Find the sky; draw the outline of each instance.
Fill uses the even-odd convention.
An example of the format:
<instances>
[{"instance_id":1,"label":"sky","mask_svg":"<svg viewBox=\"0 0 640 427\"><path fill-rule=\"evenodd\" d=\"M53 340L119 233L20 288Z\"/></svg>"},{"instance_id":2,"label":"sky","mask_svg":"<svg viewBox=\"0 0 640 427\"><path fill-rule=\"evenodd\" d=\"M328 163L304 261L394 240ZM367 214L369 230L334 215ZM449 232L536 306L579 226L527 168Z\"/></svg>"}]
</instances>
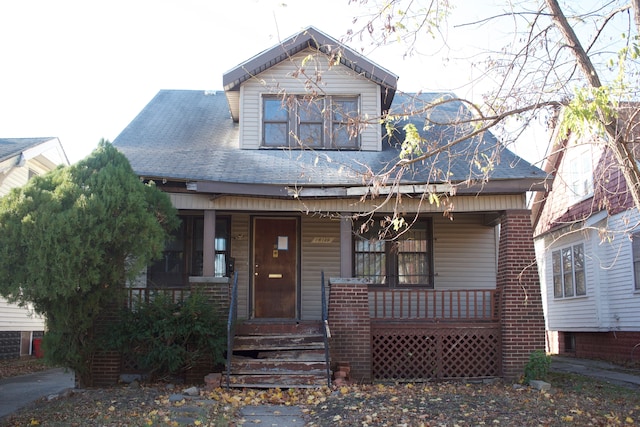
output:
<instances>
[{"instance_id":1,"label":"sky","mask_svg":"<svg viewBox=\"0 0 640 427\"><path fill-rule=\"evenodd\" d=\"M355 0L350 6L349 0L324 0L319 2L304 0L112 0L17 0L0 2L0 138L59 137L69 159L73 163L87 156L102 138L113 141L160 89L222 90L222 73L310 25L339 40L349 29L358 30L366 13ZM368 41L350 43L351 48L360 49L373 61L399 76L399 89L406 92L425 91L451 91L460 96L478 96L467 85L476 72L465 59L465 50L472 45L483 47L496 37L496 30L479 29L459 40L450 39L446 48L436 40L421 46L421 55L403 56L404 50L397 46L374 50ZM464 2L464 7L455 10L449 21L468 22L489 16L493 1ZM360 17L354 25L353 17Z\"/></svg>"}]
</instances>

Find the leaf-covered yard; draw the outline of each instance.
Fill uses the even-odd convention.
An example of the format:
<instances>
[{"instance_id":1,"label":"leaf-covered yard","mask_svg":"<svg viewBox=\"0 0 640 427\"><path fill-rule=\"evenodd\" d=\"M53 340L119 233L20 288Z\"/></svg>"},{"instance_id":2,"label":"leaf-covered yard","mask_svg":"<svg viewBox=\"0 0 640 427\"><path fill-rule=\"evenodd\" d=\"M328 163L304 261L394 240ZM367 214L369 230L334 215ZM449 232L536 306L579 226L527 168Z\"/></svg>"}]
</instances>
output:
<instances>
[{"instance_id":1,"label":"leaf-covered yard","mask_svg":"<svg viewBox=\"0 0 640 427\"><path fill-rule=\"evenodd\" d=\"M309 426L603 426L627 426L640 425L640 396L637 390L614 386L581 376L565 374L552 374L550 380L554 386L550 392L541 392L530 388L499 381L487 383L445 382L421 384L391 384L353 385L334 389L304 390L225 390L201 391L198 397L172 402L171 395L185 388L157 384L146 386L80 390L52 400L43 399L4 420L4 426L177 426L186 425L209 426L229 426L252 425L239 417L238 410L244 405L296 405L300 407ZM191 421L185 421L185 414L191 414Z\"/></svg>"}]
</instances>

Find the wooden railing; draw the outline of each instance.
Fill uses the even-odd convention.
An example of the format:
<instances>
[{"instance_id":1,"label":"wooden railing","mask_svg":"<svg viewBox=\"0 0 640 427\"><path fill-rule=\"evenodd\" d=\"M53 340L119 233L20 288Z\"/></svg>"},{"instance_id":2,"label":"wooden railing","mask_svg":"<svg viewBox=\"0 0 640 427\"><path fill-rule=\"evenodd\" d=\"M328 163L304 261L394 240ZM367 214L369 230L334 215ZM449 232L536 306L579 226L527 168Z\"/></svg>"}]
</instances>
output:
<instances>
[{"instance_id":1,"label":"wooden railing","mask_svg":"<svg viewBox=\"0 0 640 427\"><path fill-rule=\"evenodd\" d=\"M369 288L369 300L370 316L372 320L384 320L388 321L401 320L411 320L453 322L468 322L489 321L494 322L499 320L498 308L499 304L499 293L495 290L442 290L420 289L383 289Z\"/></svg>"},{"instance_id":2,"label":"wooden railing","mask_svg":"<svg viewBox=\"0 0 640 427\"><path fill-rule=\"evenodd\" d=\"M173 302L181 301L188 297L191 291L189 288L146 288L132 287L130 288L126 288L127 296L126 305L127 303L127 308L132 309L142 302L146 303L153 300L156 295L162 294L170 297Z\"/></svg>"}]
</instances>

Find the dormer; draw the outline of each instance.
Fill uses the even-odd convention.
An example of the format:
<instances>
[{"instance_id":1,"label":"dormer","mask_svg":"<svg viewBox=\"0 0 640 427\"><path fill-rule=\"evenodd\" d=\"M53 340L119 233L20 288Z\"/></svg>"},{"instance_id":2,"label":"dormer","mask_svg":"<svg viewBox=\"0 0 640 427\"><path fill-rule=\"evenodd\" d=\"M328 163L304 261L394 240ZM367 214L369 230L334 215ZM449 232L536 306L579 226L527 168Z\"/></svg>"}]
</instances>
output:
<instances>
[{"instance_id":1,"label":"dormer","mask_svg":"<svg viewBox=\"0 0 640 427\"><path fill-rule=\"evenodd\" d=\"M314 28L310 27L240 64L223 75L223 85L233 120L239 123L240 149L282 149L347 150L380 151L382 144L382 131L379 120L382 114L389 109L395 93L398 77L327 35Z\"/></svg>"}]
</instances>

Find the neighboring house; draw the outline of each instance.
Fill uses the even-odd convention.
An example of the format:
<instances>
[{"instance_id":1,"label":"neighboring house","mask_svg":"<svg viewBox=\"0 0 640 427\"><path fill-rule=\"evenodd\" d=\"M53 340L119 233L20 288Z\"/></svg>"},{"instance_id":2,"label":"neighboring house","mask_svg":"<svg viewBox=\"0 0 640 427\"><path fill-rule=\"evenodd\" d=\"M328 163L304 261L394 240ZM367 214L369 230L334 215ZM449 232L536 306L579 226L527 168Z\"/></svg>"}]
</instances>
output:
<instances>
[{"instance_id":1,"label":"neighboring house","mask_svg":"<svg viewBox=\"0 0 640 427\"><path fill-rule=\"evenodd\" d=\"M535 241L545 311L548 349L551 353L574 355L578 357L626 361L640 357L640 217L628 191L625 179L601 136L596 133L578 138L574 133L563 139L556 132L553 139L553 152L544 168L555 177L548 192L538 194L533 206ZM620 109L619 125L623 127L629 148L640 143L640 122L637 104L623 104ZM636 160L640 151L634 149Z\"/></svg>"},{"instance_id":2,"label":"neighboring house","mask_svg":"<svg viewBox=\"0 0 640 427\"><path fill-rule=\"evenodd\" d=\"M452 378L519 376L532 351L544 348L544 324L526 192L542 190L546 174L505 149L494 163L486 183L472 160L474 153L490 152L499 142L488 132L407 169L401 178L400 198L393 194L386 205L388 186L374 199L371 172L384 173L399 157L402 132L386 138L379 117L386 112L399 113L413 109L410 119L429 141L442 147L460 135L461 127L434 125L426 131L422 107L440 97L453 98L451 94L397 94L397 76L311 27L231 69L223 77L224 91L161 90L113 142L126 155L136 173L168 193L183 222L160 262L150 266L130 291L132 295L158 288L184 289L203 288L229 306L230 276L238 274L237 300L231 301L241 322L233 348L232 385L271 384L257 374L278 369L276 348L267 349L248 335L277 334L282 351L293 344L282 344L282 336L296 335L301 343L311 330L323 329L322 273L327 279L329 342L332 369L343 365L353 380ZM396 207L412 225L409 231L380 239L378 223ZM459 101L442 105L430 115L435 122L471 116ZM121 365L115 354L107 354L99 361L100 371L93 374L97 383L114 381L113 373ZM449 195L450 205L431 203L423 198L426 188ZM361 222L372 215L375 225L364 231ZM269 368L255 366L269 358ZM303 359L301 347L292 359ZM440 177L451 177L453 187ZM443 213L452 208L452 219ZM292 384L279 378L278 384Z\"/></svg>"},{"instance_id":3,"label":"neighboring house","mask_svg":"<svg viewBox=\"0 0 640 427\"><path fill-rule=\"evenodd\" d=\"M55 138L0 138L0 197L9 193L11 189L25 185L29 179L36 175L44 174L60 165L69 165L69 162L59 140ZM14 304L10 304L4 299L0 297L0 359L13 358L32 354L32 338L41 336L45 329L45 321L41 316L35 315L29 307L20 307Z\"/></svg>"}]
</instances>

